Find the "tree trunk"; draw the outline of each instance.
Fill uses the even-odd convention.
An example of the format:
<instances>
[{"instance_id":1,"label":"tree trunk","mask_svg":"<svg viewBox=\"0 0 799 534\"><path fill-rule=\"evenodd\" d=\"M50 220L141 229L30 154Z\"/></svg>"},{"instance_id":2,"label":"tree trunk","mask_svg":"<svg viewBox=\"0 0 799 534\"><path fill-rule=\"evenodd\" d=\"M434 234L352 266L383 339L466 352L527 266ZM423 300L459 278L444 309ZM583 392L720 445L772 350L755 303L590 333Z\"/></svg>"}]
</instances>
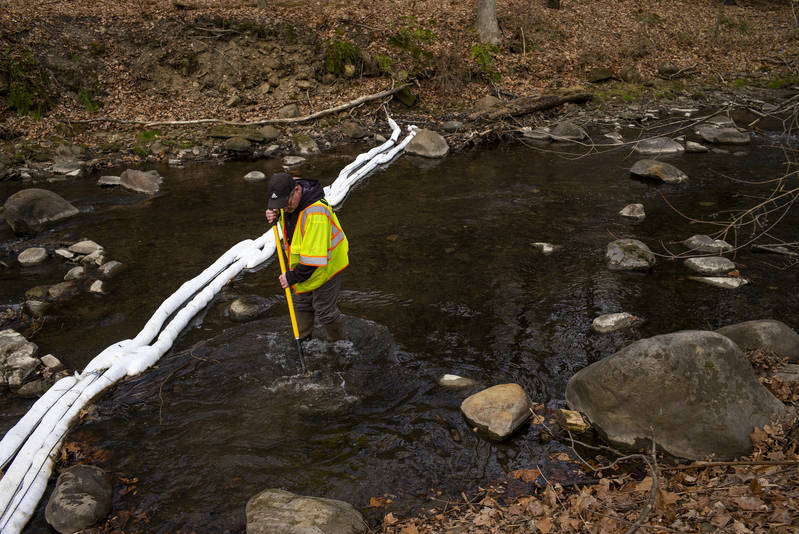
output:
<instances>
[{"instance_id":1,"label":"tree trunk","mask_svg":"<svg viewBox=\"0 0 799 534\"><path fill-rule=\"evenodd\" d=\"M485 43L489 43L497 45L501 42L501 36L498 25L496 14L496 0L478 0L477 4L477 13L476 28L481 42Z\"/></svg>"}]
</instances>

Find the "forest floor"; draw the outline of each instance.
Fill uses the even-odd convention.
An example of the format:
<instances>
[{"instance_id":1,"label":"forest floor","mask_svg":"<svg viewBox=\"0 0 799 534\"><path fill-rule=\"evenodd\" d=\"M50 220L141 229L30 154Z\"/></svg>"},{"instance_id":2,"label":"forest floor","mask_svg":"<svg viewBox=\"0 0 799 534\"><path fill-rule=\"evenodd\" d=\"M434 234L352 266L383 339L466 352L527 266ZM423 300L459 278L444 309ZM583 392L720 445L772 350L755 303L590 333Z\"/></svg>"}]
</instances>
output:
<instances>
[{"instance_id":1,"label":"forest floor","mask_svg":"<svg viewBox=\"0 0 799 534\"><path fill-rule=\"evenodd\" d=\"M53 148L63 143L84 145L96 156L133 150L158 121L195 121L207 119L241 122L273 121L286 104L295 103L301 117L409 82L416 102L409 106L394 100L388 104L395 119L435 126L447 120L468 118L478 100L490 94L502 100L571 92L589 93L592 100L518 118L519 123L540 125L576 109L585 116L673 107L695 108L733 104L766 112L788 101L799 91L799 28L790 2L641 0L564 0L560 9L547 9L545 0L496 0L503 42L496 48L480 44L473 28L476 2L449 0L274 0L261 10L253 0L3 0L0 25L0 165L29 165L37 146ZM464 493L460 502L431 501L431 506L414 517L395 517L386 507L390 499L376 495L372 507L386 512L372 530L391 534L493 532L799 532L799 478L796 427L773 426L755 431L753 455L733 463L676 465L646 451L628 455L576 445L564 459L593 477L593 484L565 486L535 465ZM382 124L381 104L388 97L315 121L290 124L291 129L332 130L345 119ZM158 136L186 146L207 138L209 123L158 126ZM136 532L123 510L116 510L103 532ZM541 424L543 435L572 444L570 436L548 431L550 415L539 406L533 424ZM799 398L797 390L771 382L765 384L790 406ZM773 360L755 358L761 367L774 366Z\"/></svg>"}]
</instances>

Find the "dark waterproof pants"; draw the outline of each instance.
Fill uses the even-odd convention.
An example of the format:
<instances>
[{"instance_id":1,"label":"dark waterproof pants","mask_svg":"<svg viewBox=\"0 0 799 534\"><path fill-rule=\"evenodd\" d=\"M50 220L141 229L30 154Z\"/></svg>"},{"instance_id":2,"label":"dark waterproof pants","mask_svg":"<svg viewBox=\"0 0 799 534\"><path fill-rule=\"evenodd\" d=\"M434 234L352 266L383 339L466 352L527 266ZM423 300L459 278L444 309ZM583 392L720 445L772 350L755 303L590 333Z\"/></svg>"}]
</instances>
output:
<instances>
[{"instance_id":1,"label":"dark waterproof pants","mask_svg":"<svg viewBox=\"0 0 799 534\"><path fill-rule=\"evenodd\" d=\"M326 325L337 322L341 315L337 302L341 287L341 273L338 273L318 288L310 292L298 293L292 296L296 314L312 314L321 325Z\"/></svg>"}]
</instances>

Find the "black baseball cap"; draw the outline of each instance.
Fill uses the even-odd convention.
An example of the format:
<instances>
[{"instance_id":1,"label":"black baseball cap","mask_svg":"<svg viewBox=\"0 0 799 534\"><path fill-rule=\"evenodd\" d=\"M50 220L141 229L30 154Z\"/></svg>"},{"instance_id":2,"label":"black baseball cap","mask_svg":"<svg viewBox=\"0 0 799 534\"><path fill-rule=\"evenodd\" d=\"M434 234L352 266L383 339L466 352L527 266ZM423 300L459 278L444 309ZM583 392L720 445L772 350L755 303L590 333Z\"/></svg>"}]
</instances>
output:
<instances>
[{"instance_id":1,"label":"black baseball cap","mask_svg":"<svg viewBox=\"0 0 799 534\"><path fill-rule=\"evenodd\" d=\"M287 173L276 173L271 176L269 183L269 196L267 209L282 209L287 205L288 199L296 184L291 175Z\"/></svg>"}]
</instances>

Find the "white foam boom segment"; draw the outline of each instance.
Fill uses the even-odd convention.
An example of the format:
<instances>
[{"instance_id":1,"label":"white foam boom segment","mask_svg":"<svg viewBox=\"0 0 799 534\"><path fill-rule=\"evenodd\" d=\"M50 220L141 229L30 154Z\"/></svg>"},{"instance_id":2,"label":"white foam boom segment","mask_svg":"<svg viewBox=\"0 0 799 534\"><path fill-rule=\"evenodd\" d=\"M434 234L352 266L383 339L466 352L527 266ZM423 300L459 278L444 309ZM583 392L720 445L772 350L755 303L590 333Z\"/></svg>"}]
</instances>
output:
<instances>
[{"instance_id":1,"label":"white foam boom segment","mask_svg":"<svg viewBox=\"0 0 799 534\"><path fill-rule=\"evenodd\" d=\"M0 481L0 533L5 534L18 534L28 522L46 489L61 444L70 426L83 408L106 389L124 377L139 374L157 362L172 346L175 340L195 315L207 306L223 286L245 269L252 269L272 257L277 248L271 228L258 238L237 243L200 274L182 285L162 303L136 337L112 344L91 360L82 372L57 381L0 440L0 469L11 463ZM409 133L399 144L400 127L388 116L393 135L386 142L360 155L342 170L334 182L325 188L326 197L334 208L341 204L353 186L377 167L394 159L413 138L417 130L415 126L408 126ZM162 327L171 316L171 322Z\"/></svg>"}]
</instances>

